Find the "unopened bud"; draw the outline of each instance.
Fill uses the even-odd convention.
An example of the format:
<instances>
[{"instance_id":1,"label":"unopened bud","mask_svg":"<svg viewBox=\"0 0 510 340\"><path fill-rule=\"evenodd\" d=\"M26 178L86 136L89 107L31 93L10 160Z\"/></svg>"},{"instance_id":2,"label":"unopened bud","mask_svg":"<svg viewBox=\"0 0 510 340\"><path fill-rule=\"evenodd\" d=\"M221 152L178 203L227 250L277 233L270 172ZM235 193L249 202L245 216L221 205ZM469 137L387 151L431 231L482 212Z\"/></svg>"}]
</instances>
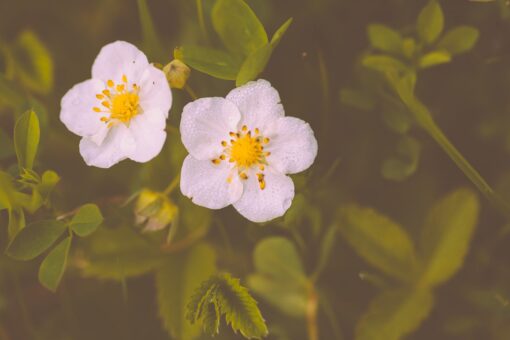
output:
<instances>
[{"instance_id":1,"label":"unopened bud","mask_svg":"<svg viewBox=\"0 0 510 340\"><path fill-rule=\"evenodd\" d=\"M164 228L172 222L176 216L179 208L166 196L160 193L154 192L145 188L139 195L136 203L135 210L136 223L144 226L143 232L162 230Z\"/></svg>"},{"instance_id":2,"label":"unopened bud","mask_svg":"<svg viewBox=\"0 0 510 340\"><path fill-rule=\"evenodd\" d=\"M191 71L189 67L181 61L177 59L175 59L172 61L163 68L163 70L170 85L173 88L181 89L184 88L189 77Z\"/></svg>"}]
</instances>

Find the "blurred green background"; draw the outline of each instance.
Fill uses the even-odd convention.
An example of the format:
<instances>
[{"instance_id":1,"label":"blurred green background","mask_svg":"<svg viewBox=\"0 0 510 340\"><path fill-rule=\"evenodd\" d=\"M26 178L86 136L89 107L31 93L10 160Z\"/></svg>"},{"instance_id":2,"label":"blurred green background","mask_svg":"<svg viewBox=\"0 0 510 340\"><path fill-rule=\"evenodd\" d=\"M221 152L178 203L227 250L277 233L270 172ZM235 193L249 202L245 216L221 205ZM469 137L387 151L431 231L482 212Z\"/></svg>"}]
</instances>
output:
<instances>
[{"instance_id":1,"label":"blurred green background","mask_svg":"<svg viewBox=\"0 0 510 340\"><path fill-rule=\"evenodd\" d=\"M10 141L16 118L32 106L41 120L41 141L35 169L54 169L61 178L49 206L26 220L58 216L90 201L99 205L105 217L104 225L91 238L75 239L64 278L56 294L46 291L36 280L39 261L21 262L0 256L0 339L193 339L185 334L184 305L201 272L228 271L251 289L249 277L256 271L253 264L254 247L264 238L280 236L292 242L308 278L319 272L310 283L318 300L316 319L320 339L431 339L510 339L510 258L508 221L476 189L427 133L411 121L409 110L389 91L379 91L382 82L378 75L363 68L362 57L374 52L367 35L368 24L380 23L413 37L416 18L428 1L382 0L247 0L270 36L290 16L294 20L260 77L269 80L280 93L287 115L299 117L310 123L320 144L316 163L303 174L294 176L297 197L286 216L261 226L247 222L230 207L214 213L191 205L177 190L169 196L180 212L180 227L174 242L185 240L184 250L162 247L164 260L156 250L167 237L167 231L146 235L134 223L133 206L121 204L142 187L161 192L178 174L184 153L176 128L183 106L192 100L185 91L174 90L166 146L158 157L145 165L126 161L106 170L87 167L78 153L79 138L65 129L58 119L60 99L71 86L90 77L91 64L102 46L116 40L126 40L149 52L143 38L136 0L0 1L0 48L14 48L21 32L32 31L49 51L54 69L49 91L37 91L9 72L9 59L0 56L0 125L1 131L0 170L11 171L16 158ZM440 0L444 13L446 31L461 24L478 28L480 36L473 48L447 62L418 70L416 93L433 114L438 125L484 178L510 200L510 9L505 1ZM358 219L354 216L352 235L345 229L344 207L351 202L372 208L396 222L418 244L427 213L441 198L459 187L468 187L479 196L480 213L474 235L466 238L466 250L446 252L445 264L450 256L461 258L462 268L433 290L435 304L430 311L419 303L406 309L383 301L380 314L396 315L393 321L368 319L369 327L361 323L375 296L403 285L370 259L371 243L378 240L377 222L369 221L375 240L356 236ZM150 61L164 65L171 61L174 48L183 45L207 45L197 14L197 2L189 0L146 0L164 51ZM293 303L310 303L310 291L303 292L284 281L278 289L292 291L288 302L252 291L269 328L269 339L314 339L309 333L310 315L305 311L292 312ZM236 84L192 70L189 84L200 97L225 96ZM188 239L203 246L217 259L217 266L207 265L207 258L188 259ZM209 45L221 47L208 17L215 0L202 0ZM172 317L161 311L162 285L174 292L169 301ZM217 339L241 339L223 321ZM1 214L1 247L7 247L7 214ZM460 206L452 205L444 209L453 216L462 215L456 223L465 224ZM292 261L274 249L274 258L285 268ZM400 160L394 172L383 168L388 160ZM374 257L391 257L391 242L398 243L390 234L387 252ZM416 147L398 149L411 138ZM373 328L372 335L361 335L363 327ZM406 316L421 313L415 323ZM390 119L405 126L396 130ZM160 260L169 266L163 275ZM19 95L19 103L8 104Z\"/></svg>"}]
</instances>

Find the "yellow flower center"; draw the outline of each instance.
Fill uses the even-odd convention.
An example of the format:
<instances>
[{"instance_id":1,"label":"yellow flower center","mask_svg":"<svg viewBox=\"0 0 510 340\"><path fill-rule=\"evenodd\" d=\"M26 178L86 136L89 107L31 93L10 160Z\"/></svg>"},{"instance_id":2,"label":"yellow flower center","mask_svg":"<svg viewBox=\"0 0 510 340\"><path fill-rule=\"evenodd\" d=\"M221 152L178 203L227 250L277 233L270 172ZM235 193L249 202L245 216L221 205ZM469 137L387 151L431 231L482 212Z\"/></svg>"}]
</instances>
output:
<instances>
[{"instance_id":1,"label":"yellow flower center","mask_svg":"<svg viewBox=\"0 0 510 340\"><path fill-rule=\"evenodd\" d=\"M127 123L141 111L139 103L139 88L136 84L132 84L132 90L128 91L128 82L127 77L123 75L121 84L117 84L117 86L113 80L107 80L107 88L100 93L96 94L96 98L101 101L101 106L104 108L94 107L92 111L105 113L109 116L102 117L99 119L110 127L114 125L117 122Z\"/></svg>"},{"instance_id":2,"label":"yellow flower center","mask_svg":"<svg viewBox=\"0 0 510 340\"><path fill-rule=\"evenodd\" d=\"M230 132L229 134L231 138L229 142L225 141L221 141L221 145L224 147L224 151L218 158L212 159L212 163L217 165L228 158L228 162L235 163L235 167L237 168L239 177L244 180L248 180L248 176L245 171L252 168L256 168L260 171L256 174L259 185L262 190L265 188L264 171L267 164L266 157L270 156L270 152L264 151L264 146L270 142L269 138L261 136L258 128L254 129L254 131L248 130L247 126L243 126L240 132ZM231 177L229 177L227 182L231 182Z\"/></svg>"}]
</instances>

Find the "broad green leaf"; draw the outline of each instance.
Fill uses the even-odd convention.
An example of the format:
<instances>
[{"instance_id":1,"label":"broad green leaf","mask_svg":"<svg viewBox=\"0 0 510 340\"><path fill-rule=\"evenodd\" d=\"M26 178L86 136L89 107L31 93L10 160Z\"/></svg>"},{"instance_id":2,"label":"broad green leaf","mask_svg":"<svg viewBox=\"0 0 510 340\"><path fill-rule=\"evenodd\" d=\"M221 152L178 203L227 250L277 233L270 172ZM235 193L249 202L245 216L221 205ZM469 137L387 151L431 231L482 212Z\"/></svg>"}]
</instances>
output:
<instances>
[{"instance_id":1,"label":"broad green leaf","mask_svg":"<svg viewBox=\"0 0 510 340\"><path fill-rule=\"evenodd\" d=\"M369 208L363 208L353 204L343 207L340 211L340 226L339 231L361 257L374 266L391 276L404 281L413 281L417 270L417 263L414 245L405 230L398 224L387 217Z\"/></svg>"},{"instance_id":2,"label":"broad green leaf","mask_svg":"<svg viewBox=\"0 0 510 340\"><path fill-rule=\"evenodd\" d=\"M478 220L479 208L479 201L477 195L469 189L461 188L451 193L436 203L429 213L426 219L422 230L421 241L421 252L423 256L424 268L421 279L424 284L437 285L450 279L461 267L468 251L470 242Z\"/></svg>"},{"instance_id":3,"label":"broad green leaf","mask_svg":"<svg viewBox=\"0 0 510 340\"><path fill-rule=\"evenodd\" d=\"M15 61L16 75L25 86L34 92L42 94L47 94L52 90L54 81L53 76L53 71L54 65L50 53L46 47L32 31L25 31L19 35L15 44L12 48L13 58Z\"/></svg>"},{"instance_id":4,"label":"broad green leaf","mask_svg":"<svg viewBox=\"0 0 510 340\"><path fill-rule=\"evenodd\" d=\"M356 328L355 340L398 340L417 329L421 323L429 314L434 304L434 298L431 292L427 290L421 289L410 290L406 289L386 290L373 300L367 312L359 321Z\"/></svg>"},{"instance_id":5,"label":"broad green leaf","mask_svg":"<svg viewBox=\"0 0 510 340\"><path fill-rule=\"evenodd\" d=\"M159 267L164 260L164 256L160 251L159 246L150 242L136 233L132 228L123 226L115 229L104 228L100 228L87 239L86 248L84 254L86 255L79 263L82 270L82 274L86 277L92 277L100 279L123 280L129 277L134 277L143 275Z\"/></svg>"},{"instance_id":6,"label":"broad green leaf","mask_svg":"<svg viewBox=\"0 0 510 340\"><path fill-rule=\"evenodd\" d=\"M94 204L85 204L79 209L72 219L69 226L78 236L83 237L87 236L94 232L99 226L103 221L103 217L98 207Z\"/></svg>"},{"instance_id":7,"label":"broad green leaf","mask_svg":"<svg viewBox=\"0 0 510 340\"><path fill-rule=\"evenodd\" d=\"M393 73L397 74L401 72L406 72L409 70L407 66L397 59L390 56L382 55L368 55L362 59L362 64L367 67L374 70L381 72L384 74L389 73Z\"/></svg>"},{"instance_id":8,"label":"broad green leaf","mask_svg":"<svg viewBox=\"0 0 510 340\"><path fill-rule=\"evenodd\" d=\"M38 256L50 247L62 234L66 230L66 226L63 222L54 220L44 220L29 224L28 226L20 231L10 243L6 251L7 255L18 260L31 260Z\"/></svg>"},{"instance_id":9,"label":"broad green leaf","mask_svg":"<svg viewBox=\"0 0 510 340\"><path fill-rule=\"evenodd\" d=\"M270 237L257 244L254 253L254 261L256 273L248 277L248 285L255 293L259 295L286 314L297 317L301 317L305 315L308 302L308 286L309 282L298 254L293 244L287 239L280 237Z\"/></svg>"},{"instance_id":10,"label":"broad green leaf","mask_svg":"<svg viewBox=\"0 0 510 340\"><path fill-rule=\"evenodd\" d=\"M432 44L439 36L443 30L444 24L444 17L443 12L439 3L435 0L430 0L428 4L422 9L418 17L417 24L417 31L419 36L424 42L428 44Z\"/></svg>"},{"instance_id":11,"label":"broad green leaf","mask_svg":"<svg viewBox=\"0 0 510 340\"><path fill-rule=\"evenodd\" d=\"M443 49L447 51L453 55L460 54L468 51L472 49L478 40L479 36L479 31L475 27L467 26L459 26L447 32L444 36L439 42L437 46L438 49Z\"/></svg>"},{"instance_id":12,"label":"broad green leaf","mask_svg":"<svg viewBox=\"0 0 510 340\"><path fill-rule=\"evenodd\" d=\"M259 74L265 69L274 50L278 45L281 39L292 22L292 18L290 18L278 29L272 38L270 43L261 47L246 58L242 65L236 78L236 86L240 86L243 85L249 81L256 79Z\"/></svg>"},{"instance_id":13,"label":"broad green leaf","mask_svg":"<svg viewBox=\"0 0 510 340\"><path fill-rule=\"evenodd\" d=\"M421 57L419 61L419 67L422 68L426 68L437 65L447 63L451 61L451 55L448 51L436 50L438 51L433 51L426 54Z\"/></svg>"},{"instance_id":14,"label":"broad green leaf","mask_svg":"<svg viewBox=\"0 0 510 340\"><path fill-rule=\"evenodd\" d=\"M418 140L412 137L407 136L403 136L397 144L396 153L394 157L389 158L384 161L381 169L382 175L385 179L396 181L404 181L415 172L418 166L421 150L421 146Z\"/></svg>"},{"instance_id":15,"label":"broad green leaf","mask_svg":"<svg viewBox=\"0 0 510 340\"><path fill-rule=\"evenodd\" d=\"M226 273L213 276L201 284L192 297L187 307L187 319L193 323L200 322L205 332L212 336L219 334L220 316L225 315L227 325L230 325L235 332L239 331L244 337L249 339L254 338L260 339L268 334L268 330L256 302L251 296L246 288L240 285L239 279L233 278L230 274Z\"/></svg>"},{"instance_id":16,"label":"broad green leaf","mask_svg":"<svg viewBox=\"0 0 510 340\"><path fill-rule=\"evenodd\" d=\"M51 291L55 292L59 285L65 271L69 252L71 246L72 236L68 236L57 245L46 257L43 261L39 269L38 277L41 284Z\"/></svg>"},{"instance_id":17,"label":"broad green leaf","mask_svg":"<svg viewBox=\"0 0 510 340\"><path fill-rule=\"evenodd\" d=\"M237 55L248 56L252 54L263 46L268 45L268 39L267 34L262 24L249 6L242 0L217 0L212 10L212 23L214 28L227 48Z\"/></svg>"},{"instance_id":18,"label":"broad green leaf","mask_svg":"<svg viewBox=\"0 0 510 340\"><path fill-rule=\"evenodd\" d=\"M152 60L156 59L160 61L163 61L165 57L161 42L156 31L155 26L150 13L146 0L137 0L140 21L142 33L142 37L144 49L150 58L148 58Z\"/></svg>"},{"instance_id":19,"label":"broad green leaf","mask_svg":"<svg viewBox=\"0 0 510 340\"><path fill-rule=\"evenodd\" d=\"M37 115L32 111L27 111L16 121L14 132L14 141L16 153L18 160L20 171L25 168L30 170L33 166L34 160L36 155L40 137L39 121Z\"/></svg>"},{"instance_id":20,"label":"broad green leaf","mask_svg":"<svg viewBox=\"0 0 510 340\"><path fill-rule=\"evenodd\" d=\"M184 252L171 255L156 273L156 283L159 314L165 328L174 339L187 340L195 339L200 333L200 326L191 324L185 317L187 304L194 292L200 285L204 281L216 271L216 255L213 249L207 244L198 244Z\"/></svg>"},{"instance_id":21,"label":"broad green leaf","mask_svg":"<svg viewBox=\"0 0 510 340\"><path fill-rule=\"evenodd\" d=\"M368 26L367 31L370 43L373 47L382 51L391 53L396 54L400 54L404 51L402 50L403 44L403 39L400 33L387 26L379 24L372 24Z\"/></svg>"},{"instance_id":22,"label":"broad green leaf","mask_svg":"<svg viewBox=\"0 0 510 340\"><path fill-rule=\"evenodd\" d=\"M241 65L241 61L237 58L224 51L210 48L194 46L185 46L174 49L174 57L182 61L191 67L199 71L220 79L229 80L235 80L240 69Z\"/></svg>"}]
</instances>

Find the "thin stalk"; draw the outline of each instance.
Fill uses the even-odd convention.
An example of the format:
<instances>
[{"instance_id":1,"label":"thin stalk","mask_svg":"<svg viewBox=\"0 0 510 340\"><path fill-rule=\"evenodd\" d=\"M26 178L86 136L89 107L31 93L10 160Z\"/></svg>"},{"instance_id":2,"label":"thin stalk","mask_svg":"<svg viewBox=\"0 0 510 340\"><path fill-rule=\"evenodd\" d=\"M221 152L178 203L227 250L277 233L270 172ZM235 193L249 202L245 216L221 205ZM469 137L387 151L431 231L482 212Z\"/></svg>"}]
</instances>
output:
<instances>
[{"instance_id":1,"label":"thin stalk","mask_svg":"<svg viewBox=\"0 0 510 340\"><path fill-rule=\"evenodd\" d=\"M198 98L198 97L195 91L187 84L186 84L184 88L185 90L193 100L199 99Z\"/></svg>"},{"instance_id":2,"label":"thin stalk","mask_svg":"<svg viewBox=\"0 0 510 340\"><path fill-rule=\"evenodd\" d=\"M317 322L318 300L318 296L312 283L310 283L308 291L308 300L306 314L306 320L308 336L308 340L319 340L319 334Z\"/></svg>"},{"instance_id":3,"label":"thin stalk","mask_svg":"<svg viewBox=\"0 0 510 340\"><path fill-rule=\"evenodd\" d=\"M177 186L180 180L180 174L176 176L165 189L163 192L164 195L168 195L173 192L173 191Z\"/></svg>"},{"instance_id":4,"label":"thin stalk","mask_svg":"<svg viewBox=\"0 0 510 340\"><path fill-rule=\"evenodd\" d=\"M197 14L198 19L200 28L202 32L203 36L207 43L208 41L209 43L209 37L207 31L205 22L204 13L203 7L202 0L196 0Z\"/></svg>"}]
</instances>

